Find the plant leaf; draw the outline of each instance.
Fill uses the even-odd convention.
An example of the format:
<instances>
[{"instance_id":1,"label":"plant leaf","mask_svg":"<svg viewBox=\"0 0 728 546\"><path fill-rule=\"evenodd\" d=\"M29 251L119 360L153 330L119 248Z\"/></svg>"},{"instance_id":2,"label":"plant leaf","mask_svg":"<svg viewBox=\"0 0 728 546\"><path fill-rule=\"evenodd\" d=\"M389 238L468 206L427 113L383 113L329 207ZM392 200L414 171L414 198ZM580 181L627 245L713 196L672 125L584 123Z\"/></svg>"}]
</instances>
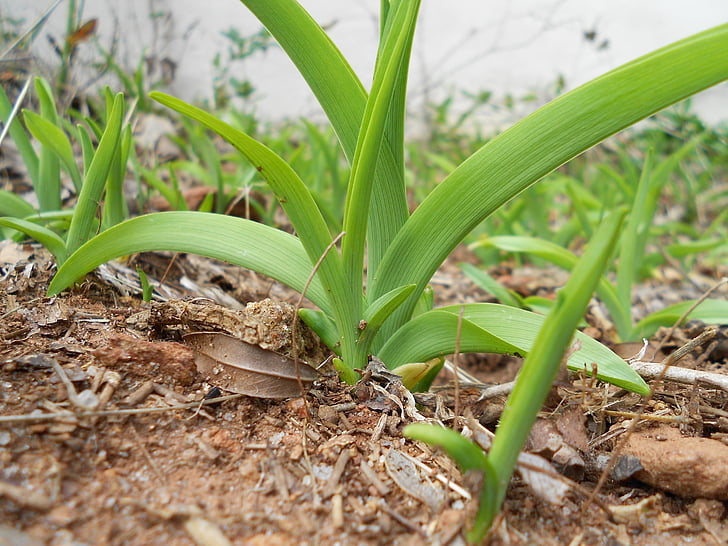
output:
<instances>
[{"instance_id":1,"label":"plant leaf","mask_svg":"<svg viewBox=\"0 0 728 546\"><path fill-rule=\"evenodd\" d=\"M23 114L25 123L29 131L42 145L47 147L55 153L72 180L77 192L80 191L82 184L81 174L75 162L74 154L70 143L65 133L58 127L46 119L31 111L24 110Z\"/></svg>"},{"instance_id":2,"label":"plant leaf","mask_svg":"<svg viewBox=\"0 0 728 546\"><path fill-rule=\"evenodd\" d=\"M519 455L556 376L567 348L573 337L577 323L581 318L613 251L626 211L624 207L607 216L592 239L565 286L558 294L556 304L536 336L532 350L526 358L517 378L500 420L488 459L497 476L496 483L485 485L496 492L488 501L493 503L484 510L485 528L489 527L500 508ZM636 374L624 361L622 366L627 369ZM649 390L646 384L639 378L647 394Z\"/></svg>"},{"instance_id":3,"label":"plant leaf","mask_svg":"<svg viewBox=\"0 0 728 546\"><path fill-rule=\"evenodd\" d=\"M385 135L385 123L390 112L402 63L406 64L420 3L419 0L399 3L396 9L390 12L393 30L387 34L375 70L372 88L364 113L354 156L345 207L343 226L346 234L342 240L342 258L345 274L352 284L352 289L359 293L363 284L364 258L367 235L367 225L372 194L374 176L382 143ZM387 221L381 218L376 221Z\"/></svg>"},{"instance_id":4,"label":"plant leaf","mask_svg":"<svg viewBox=\"0 0 728 546\"><path fill-rule=\"evenodd\" d=\"M516 353L524 357L532 350L536 335L547 317L530 312L499 304L475 303L465 305L461 329L460 348L461 352L477 352ZM421 362L437 356L455 353L458 315L462 304L439 308L415 317L393 335L377 355L391 369L409 362ZM581 348L568 358L568 367L574 371L585 371L591 374L591 362L597 363L597 378L645 395L649 391L643 380L624 361L605 346L581 332L577 332L576 337L581 343Z\"/></svg>"},{"instance_id":5,"label":"plant leaf","mask_svg":"<svg viewBox=\"0 0 728 546\"><path fill-rule=\"evenodd\" d=\"M218 134L230 143L254 165L272 188L295 229L313 264L326 252L332 240L327 226L309 190L289 165L271 150L245 134L202 110L173 97L159 92L154 92L149 95L155 100L201 123ZM324 285L333 290L334 294L338 296L346 292L349 288L342 284L341 266L338 252L328 252L318 272ZM348 318L347 324L357 320L353 311Z\"/></svg>"},{"instance_id":6,"label":"plant leaf","mask_svg":"<svg viewBox=\"0 0 728 546\"><path fill-rule=\"evenodd\" d=\"M312 271L311 263L297 238L274 228L251 221L239 218L200 212L163 212L136 217L118 224L96 236L74 253L59 269L47 290L50 295L56 294L99 265L115 258L139 252L164 250L199 254L249 268L276 279L298 291L302 291ZM306 294L308 298L323 310L329 312L328 299L319 281L315 277ZM180 234L190 234L195 237L181 237Z\"/></svg>"},{"instance_id":7,"label":"plant leaf","mask_svg":"<svg viewBox=\"0 0 728 546\"><path fill-rule=\"evenodd\" d=\"M113 108L110 114L109 119L96 151L85 175L84 183L78 196L78 200L68 233L66 246L69 253L73 253L91 237L95 223L95 218L104 189L110 166L119 143L124 111L124 101L123 96L120 92L115 98Z\"/></svg>"},{"instance_id":8,"label":"plant leaf","mask_svg":"<svg viewBox=\"0 0 728 546\"><path fill-rule=\"evenodd\" d=\"M474 470L483 471L488 463L485 454L480 446L451 429L437 425L421 423L414 423L406 426L403 431L404 436L436 446L444 449L449 456L454 459L463 471Z\"/></svg>"},{"instance_id":9,"label":"plant leaf","mask_svg":"<svg viewBox=\"0 0 728 546\"><path fill-rule=\"evenodd\" d=\"M669 306L646 317L636 324L630 336L633 339L650 338L660 326L673 326L687 310L695 304L694 299ZM706 324L721 325L728 323L728 301L713 299L705 299L686 318L700 320Z\"/></svg>"},{"instance_id":10,"label":"plant leaf","mask_svg":"<svg viewBox=\"0 0 728 546\"><path fill-rule=\"evenodd\" d=\"M11 228L26 234L42 244L55 258L58 263L62 263L66 256L66 251L65 242L54 232L49 229L24 219L4 217L0 217L0 225Z\"/></svg>"},{"instance_id":11,"label":"plant leaf","mask_svg":"<svg viewBox=\"0 0 728 546\"><path fill-rule=\"evenodd\" d=\"M391 325L385 324L379 335L386 336L403 324L411 314L419 294L444 259L473 228L510 199L560 165L620 130L669 105L728 78L728 24L724 24L668 46L628 63L561 96L522 120L489 142L451 173L418 207L390 245L370 287L370 292L375 296L413 281L419 287L394 316Z\"/></svg>"}]
</instances>

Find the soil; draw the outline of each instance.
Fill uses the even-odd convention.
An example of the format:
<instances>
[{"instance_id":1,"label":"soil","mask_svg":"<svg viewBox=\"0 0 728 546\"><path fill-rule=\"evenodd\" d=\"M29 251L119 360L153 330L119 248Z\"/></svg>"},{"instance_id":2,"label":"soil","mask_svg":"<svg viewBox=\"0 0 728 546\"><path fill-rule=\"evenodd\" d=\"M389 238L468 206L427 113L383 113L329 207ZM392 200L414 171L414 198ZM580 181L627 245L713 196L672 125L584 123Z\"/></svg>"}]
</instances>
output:
<instances>
[{"instance_id":1,"label":"soil","mask_svg":"<svg viewBox=\"0 0 728 546\"><path fill-rule=\"evenodd\" d=\"M477 477L462 475L448 457L418 442L405 439L400 431L409 422L428 419L467 429L476 439L493 431L503 405L503 396L478 402L481 390L463 385L456 419L452 382L446 377L432 395L418 395L417 404L396 379L374 363L359 385L343 385L326 364L304 397L280 400L243 396L215 400L221 394L196 371L194 352L181 341L185 331L219 330L290 356L294 293L249 272L193 256L147 255L132 258L155 279L167 274L165 301L142 303L129 268L110 266L72 291L51 299L43 296L55 266L39 247L5 242L0 249L2 309L0 328L0 452L0 544L171 544L462 544L478 500ZM728 396L725 389L705 382L690 386L664 381L645 407L637 396L582 378L570 377L556 387L529 440L529 460L512 481L503 510L488 540L494 544L723 544L728 542L728 523L725 512L728 495ZM460 364L483 384L511 381L519 366L516 358L469 354ZM501 270L491 272L524 292L550 294L563 280L553 270ZM725 374L726 336L720 331L711 343L701 344L679 364L719 375ZM456 267L446 264L434 279L443 302L485 300L487 296L463 280ZM323 346L302 324L297 325L299 358L315 366L327 360ZM678 330L662 350L667 353L706 329L693 323L692 330ZM591 504L586 502L616 449L614 468ZM645 412L637 430L625 432L635 411ZM552 470L528 472L529 465L545 463ZM590 328L593 334L608 337L604 329Z\"/></svg>"}]
</instances>

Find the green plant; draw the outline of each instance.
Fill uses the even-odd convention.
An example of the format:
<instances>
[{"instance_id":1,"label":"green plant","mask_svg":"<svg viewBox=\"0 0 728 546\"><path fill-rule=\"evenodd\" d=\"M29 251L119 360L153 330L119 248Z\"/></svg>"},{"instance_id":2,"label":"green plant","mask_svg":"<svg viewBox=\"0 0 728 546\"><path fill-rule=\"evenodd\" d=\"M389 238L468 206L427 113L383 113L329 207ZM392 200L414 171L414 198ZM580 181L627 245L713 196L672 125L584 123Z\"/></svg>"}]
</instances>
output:
<instances>
[{"instance_id":1,"label":"green plant","mask_svg":"<svg viewBox=\"0 0 728 546\"><path fill-rule=\"evenodd\" d=\"M324 255L307 295L322 311L303 311L302 316L340 356L338 367L345 381L355 381L369 354L376 354L392 368L454 352L457 313L448 308L430 310L424 293L431 275L449 253L473 228L512 197L555 168L611 134L681 98L727 78L728 66L713 59L728 45L728 26L717 27L647 55L556 99L495 138L459 166L409 215L405 198L403 128L406 73L418 2L383 2L381 42L372 88L369 96L325 33L296 2L247 0L246 5L259 17L303 73L328 115L351 166L343 219L342 249L328 252L334 238L306 185L286 163L268 149L213 116L169 96L154 92L153 98L189 116L220 134L252 162L274 191L296 231L297 237L244 220L197 213L161 213L128 220L94 238L60 268L48 291L55 294L95 266L114 257L144 250L166 249L206 254L261 271L301 291L312 273L313 265ZM528 353L543 317L522 311L484 304L462 325L462 350ZM585 362L599 362L599 377L645 393L647 387L624 362L595 341L584 339L582 349L570 356L569 367L581 369ZM365 247L368 277L364 293Z\"/></svg>"},{"instance_id":2,"label":"green plant","mask_svg":"<svg viewBox=\"0 0 728 546\"><path fill-rule=\"evenodd\" d=\"M341 232L333 235L308 188L288 164L266 147L213 116L172 97L155 92L153 98L194 119L223 136L252 163L271 186L298 236L238 218L191 212L156 213L128 220L94 237L62 264L48 289L54 295L104 261L133 252L164 249L205 254L260 271L306 294L321 310L301 311L301 316L341 358L335 363L343 379L352 383L373 353L393 369L459 350L529 354L527 365L502 424L511 434L494 446L490 459L486 528L497 509L525 432L535 416L565 346L603 268L623 215L612 215L598 233L594 247L570 281L545 325L542 316L505 306L478 304L433 309L428 283L438 266L470 231L503 204L555 168L614 133L673 102L728 78L728 25L720 26L673 44L612 71L555 100L499 135L461 164L409 215L405 193L403 129L407 70L419 1L382 1L381 36L372 86L368 95L344 59L320 27L294 0L243 0L298 66L328 115L351 166ZM598 364L598 377L641 393L648 393L647 386L626 363L595 341L577 332L578 345L566 362L574 370ZM423 369L417 388L427 388L438 369Z\"/></svg>"},{"instance_id":3,"label":"green plant","mask_svg":"<svg viewBox=\"0 0 728 546\"><path fill-rule=\"evenodd\" d=\"M483 472L485 480L475 521L468 537L470 541L480 543L484 538L502 503L519 454L525 443L530 430L555 378L573 334L612 252L625 212L623 208L610 215L604 222L575 268L566 286L560 291L553 309L538 333L534 345L537 349L528 354L504 409L490 452L486 456L480 447L449 429L427 424L410 424L404 430L405 436L443 447L465 471L472 470Z\"/></svg>"},{"instance_id":4,"label":"green plant","mask_svg":"<svg viewBox=\"0 0 728 546\"><path fill-rule=\"evenodd\" d=\"M409 216L405 197L403 129L406 74L419 2L383 2L381 40L372 88L368 96L340 53L317 23L293 0L245 0L245 4L255 13L299 68L329 116L351 166L344 211L341 250L329 251L334 238L307 187L282 159L257 142L206 112L164 94L154 93L153 98L199 121L222 136L251 161L272 188L296 231L297 237L241 219L195 213L163 213L131 219L93 238L60 268L48 291L56 293L102 262L135 251L162 249L201 253L237 263L274 277L300 291L312 273L313 264L322 259L307 295L322 311L302 311L301 315L342 358L336 363L345 381L355 381L369 354L376 354L392 368L454 351L456 314L447 309L430 310L422 295L432 274L449 253L475 226L509 199L555 168L611 134L669 104L728 77L728 64L715 61L728 46L728 25L709 30L645 56L556 99L495 138L459 166ZM528 353L542 317L511 308L482 306L483 312L463 322L462 346L484 351ZM569 366L580 369L585 362L597 361L602 378L645 393L648 388L623 361L594 341L584 340L582 349L570 357ZM524 334L508 339L503 317L520 322ZM365 247L368 277L364 293Z\"/></svg>"},{"instance_id":5,"label":"green plant","mask_svg":"<svg viewBox=\"0 0 728 546\"><path fill-rule=\"evenodd\" d=\"M39 205L38 210L15 194L4 190L0 192L0 226L24 233L44 245L55 257L59 265L97 232L120 222L128 216L122 187L126 169L126 161L131 143L131 129L123 124L124 102L121 93L115 97L108 90L104 93L107 118L103 129L94 121L87 117L85 125L73 126L59 116L50 86L47 81L37 77L35 87L41 113L24 110L25 129L15 116L7 95L0 90L0 116L10 124L9 133L14 140L28 171ZM75 208L63 210L61 171L65 171L71 180L77 196ZM71 133L83 151L83 170L76 163L71 142L64 128ZM39 142L39 152L34 148L25 128ZM100 223L96 214L105 193ZM95 139L99 142L95 150L93 145Z\"/></svg>"},{"instance_id":6,"label":"green plant","mask_svg":"<svg viewBox=\"0 0 728 546\"><path fill-rule=\"evenodd\" d=\"M248 100L255 91L253 84L247 79L238 79L231 75L231 69L239 61L244 61L259 52L266 52L268 48L273 47L275 44L269 32L264 28L249 36L243 36L236 28L232 27L221 33L229 41L226 57L219 53L214 56L213 63L214 72L213 87L214 105L215 109L226 108L233 98Z\"/></svg>"},{"instance_id":7,"label":"green plant","mask_svg":"<svg viewBox=\"0 0 728 546\"><path fill-rule=\"evenodd\" d=\"M669 175L688 152L692 151L702 138L701 134L682 145L659 163L655 161L651 150L646 154L641 173L633 173L634 180L628 180L615 173L611 175L625 194L630 207L630 213L619 244L618 265L615 284L603 276L597 287L597 293L607 308L613 320L617 334L621 340L636 340L652 335L658 327L674 324L676 308L668 308L649 315L636 324L632 320L632 296L633 284L643 276L644 267L649 258L647 248L651 227L654 221L660 192L668 181ZM503 235L483 238L472 246L494 248L504 251L533 255L570 270L575 266L578 260L576 255L558 244L538 238L525 236ZM522 307L527 306L528 301L517 299L513 294L499 290L485 274L468 265L463 265L463 271L484 289L498 294L499 299L505 303ZM689 317L712 323L721 323L728 314L728 302L707 300L690 313ZM686 249L712 248L726 243L718 239L703 241L703 247L693 244ZM680 308L686 309L695 302L680 303ZM589 226L588 220L582 220L582 226Z\"/></svg>"}]
</instances>

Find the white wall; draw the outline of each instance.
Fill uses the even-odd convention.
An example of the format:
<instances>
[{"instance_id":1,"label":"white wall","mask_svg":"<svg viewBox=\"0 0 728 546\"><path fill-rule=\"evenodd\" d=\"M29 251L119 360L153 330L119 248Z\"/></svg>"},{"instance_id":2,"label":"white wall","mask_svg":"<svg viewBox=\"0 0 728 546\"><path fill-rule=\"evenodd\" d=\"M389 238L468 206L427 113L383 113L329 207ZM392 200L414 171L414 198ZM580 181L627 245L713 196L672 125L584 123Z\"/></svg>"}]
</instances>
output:
<instances>
[{"instance_id":1,"label":"white wall","mask_svg":"<svg viewBox=\"0 0 728 546\"><path fill-rule=\"evenodd\" d=\"M414 48L410 86L414 114L418 112L423 99L437 99L460 90L477 91L488 88L498 96L510 91L517 96L533 90L542 95L561 73L570 88L644 53L700 30L728 21L728 0L611 0L424 0ZM119 56L130 65L136 65L143 47L160 57L168 56L179 65L172 91L186 100L210 95L212 71L211 60L214 53L228 47L220 31L235 25L243 34L253 33L260 27L244 6L235 0L86 0L86 17L98 17L100 42L109 45L116 31L119 35ZM372 72L378 27L377 18L379 0L300 0L319 22L331 27L330 33L367 86ZM258 89L256 109L264 118L277 119L288 116L317 115L316 102L281 50L273 50L240 67L238 76L250 78ZM697 97L694 103L704 117L712 121L728 120L728 86L724 84ZM51 4L51 0L0 0L3 15L23 15L29 22ZM43 33L61 35L65 24L65 4L60 4ZM170 17L157 19L156 33L149 12L171 13ZM598 32L594 43L586 40L583 32L591 30ZM604 49L597 47L605 40L610 44ZM44 38L37 43L43 50ZM88 49L78 55L91 55ZM725 57L715 62L728 62Z\"/></svg>"}]
</instances>

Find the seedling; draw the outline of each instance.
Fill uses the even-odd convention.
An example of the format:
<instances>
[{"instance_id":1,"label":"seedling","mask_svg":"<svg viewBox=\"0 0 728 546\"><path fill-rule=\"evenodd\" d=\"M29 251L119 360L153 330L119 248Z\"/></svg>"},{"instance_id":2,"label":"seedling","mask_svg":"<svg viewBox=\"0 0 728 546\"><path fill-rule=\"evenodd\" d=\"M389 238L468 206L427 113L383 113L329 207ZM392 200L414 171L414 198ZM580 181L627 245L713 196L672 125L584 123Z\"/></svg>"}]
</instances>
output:
<instances>
[{"instance_id":1,"label":"seedling","mask_svg":"<svg viewBox=\"0 0 728 546\"><path fill-rule=\"evenodd\" d=\"M107 89L104 95L107 121L103 130L92 119L86 119L86 124L73 127L59 117L48 81L36 77L35 88L40 106L40 114L26 110L23 114L26 129L39 143L39 152L35 150L28 135L18 119L11 115L14 110L4 92L0 89L0 116L10 124L9 132L20 152L29 174L39 205L38 210L15 194L5 191L0 191L0 225L24 233L44 245L54 256L59 265L97 232L120 222L128 216L122 185L126 171L126 162L131 144L131 129L123 124L124 102L121 93L115 97ZM75 208L63 210L61 176L62 169L70 178L77 196ZM65 127L73 134L83 150L84 168L79 169ZM99 220L97 216L103 195L105 197ZM98 146L94 150L93 139L98 139Z\"/></svg>"}]
</instances>

